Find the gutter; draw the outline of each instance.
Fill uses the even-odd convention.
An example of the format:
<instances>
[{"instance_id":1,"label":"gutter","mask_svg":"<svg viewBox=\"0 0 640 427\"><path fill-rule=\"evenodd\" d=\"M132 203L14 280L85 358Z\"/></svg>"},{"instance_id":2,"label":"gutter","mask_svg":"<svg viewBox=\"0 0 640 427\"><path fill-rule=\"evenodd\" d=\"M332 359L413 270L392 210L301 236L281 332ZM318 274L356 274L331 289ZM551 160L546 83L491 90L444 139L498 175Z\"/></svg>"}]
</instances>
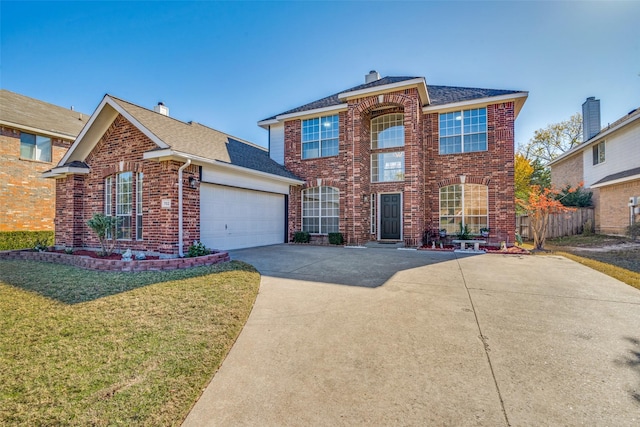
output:
<instances>
[{"instance_id":1,"label":"gutter","mask_svg":"<svg viewBox=\"0 0 640 427\"><path fill-rule=\"evenodd\" d=\"M178 241L179 256L180 258L184 257L183 244L183 170L188 167L191 163L191 159L187 159L185 163L178 169L178 210L179 208L178 217L178 233L179 243Z\"/></svg>"}]
</instances>

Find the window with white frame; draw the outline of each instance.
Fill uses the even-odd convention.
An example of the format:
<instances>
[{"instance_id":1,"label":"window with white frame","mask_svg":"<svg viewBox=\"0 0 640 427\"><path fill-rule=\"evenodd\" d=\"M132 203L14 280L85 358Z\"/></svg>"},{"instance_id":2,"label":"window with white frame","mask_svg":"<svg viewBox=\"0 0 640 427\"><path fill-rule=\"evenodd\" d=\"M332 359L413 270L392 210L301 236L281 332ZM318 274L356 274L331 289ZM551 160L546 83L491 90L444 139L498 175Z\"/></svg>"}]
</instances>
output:
<instances>
[{"instance_id":1,"label":"window with white frame","mask_svg":"<svg viewBox=\"0 0 640 427\"><path fill-rule=\"evenodd\" d=\"M116 239L130 240L132 237L131 233L132 229L132 219L133 193L132 189L133 185L131 172L118 173L116 177L116 217L120 218L116 230Z\"/></svg>"},{"instance_id":2,"label":"window with white frame","mask_svg":"<svg viewBox=\"0 0 640 427\"><path fill-rule=\"evenodd\" d=\"M322 157L334 156L338 154L339 132L339 115L328 116L304 120L302 122L302 159L308 159Z\"/></svg>"},{"instance_id":3,"label":"window with white frame","mask_svg":"<svg viewBox=\"0 0 640 427\"><path fill-rule=\"evenodd\" d=\"M136 176L136 240L142 240L142 232L143 228L142 224L143 216L143 173L139 172Z\"/></svg>"},{"instance_id":4,"label":"window with white frame","mask_svg":"<svg viewBox=\"0 0 640 427\"><path fill-rule=\"evenodd\" d=\"M480 229L484 228L488 228L488 186L477 184L456 184L440 188L440 229L445 229L448 234L454 234L460 230L460 225L467 226L472 234L480 234Z\"/></svg>"},{"instance_id":5,"label":"window with white frame","mask_svg":"<svg viewBox=\"0 0 640 427\"><path fill-rule=\"evenodd\" d=\"M302 230L311 233L325 234L339 231L339 189L332 187L323 187L310 188L302 191Z\"/></svg>"},{"instance_id":6,"label":"window with white frame","mask_svg":"<svg viewBox=\"0 0 640 427\"><path fill-rule=\"evenodd\" d=\"M605 141L603 141L593 146L592 150L593 156L593 165L596 165L605 162Z\"/></svg>"},{"instance_id":7,"label":"window with white frame","mask_svg":"<svg viewBox=\"0 0 640 427\"><path fill-rule=\"evenodd\" d=\"M375 153L371 155L371 182L383 182L404 181L404 151L400 151L396 152Z\"/></svg>"},{"instance_id":8,"label":"window with white frame","mask_svg":"<svg viewBox=\"0 0 640 427\"><path fill-rule=\"evenodd\" d=\"M20 139L20 158L22 159L35 160L45 162L51 162L52 158L52 146L51 139L47 137L21 132Z\"/></svg>"},{"instance_id":9,"label":"window with white frame","mask_svg":"<svg viewBox=\"0 0 640 427\"><path fill-rule=\"evenodd\" d=\"M440 114L439 123L439 154L450 154L470 152L487 151L487 117L486 108L480 108L478 109L465 110L443 113Z\"/></svg>"},{"instance_id":10,"label":"window with white frame","mask_svg":"<svg viewBox=\"0 0 640 427\"><path fill-rule=\"evenodd\" d=\"M400 113L396 113L392 114L388 114L376 117L371 120L371 149L379 149L404 146L404 114Z\"/></svg>"}]
</instances>

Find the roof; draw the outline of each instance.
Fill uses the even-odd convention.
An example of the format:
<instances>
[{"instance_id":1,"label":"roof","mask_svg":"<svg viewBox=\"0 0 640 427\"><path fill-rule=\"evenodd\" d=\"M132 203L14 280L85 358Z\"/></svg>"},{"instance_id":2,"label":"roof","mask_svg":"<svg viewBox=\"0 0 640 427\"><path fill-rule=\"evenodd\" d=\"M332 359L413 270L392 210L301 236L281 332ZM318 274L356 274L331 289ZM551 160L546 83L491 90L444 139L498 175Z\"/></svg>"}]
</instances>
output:
<instances>
[{"instance_id":1,"label":"roof","mask_svg":"<svg viewBox=\"0 0 640 427\"><path fill-rule=\"evenodd\" d=\"M547 165L551 166L563 160L573 156L573 155L582 151L595 143L630 124L636 120L640 119L640 107L631 111L624 116L603 128L589 140L585 141L562 154L551 161Z\"/></svg>"},{"instance_id":2,"label":"roof","mask_svg":"<svg viewBox=\"0 0 640 427\"><path fill-rule=\"evenodd\" d=\"M76 138L89 119L89 115L12 92L1 88L0 93L0 122L5 124L14 125L19 128L68 138L72 140Z\"/></svg>"},{"instance_id":3,"label":"roof","mask_svg":"<svg viewBox=\"0 0 640 427\"><path fill-rule=\"evenodd\" d=\"M270 158L267 149L195 122L184 122L137 105L110 95L105 95L103 101L91 118L90 124L80 136L74 145L63 159L58 167L73 167L84 161L87 151L78 149L84 138L90 139L90 128L100 121L99 117L102 111L109 106L114 118L117 113L122 114L136 126L137 126L158 145L158 150L170 150L174 156L190 156L210 161L217 161L236 166L295 180L300 179ZM77 149L81 153L86 153L80 156L72 152Z\"/></svg>"},{"instance_id":4,"label":"roof","mask_svg":"<svg viewBox=\"0 0 640 427\"><path fill-rule=\"evenodd\" d=\"M640 167L636 167L628 170L609 175L605 177L591 185L591 187L597 186L601 186L604 184L614 181L622 180L622 179L631 177L636 175L640 176Z\"/></svg>"},{"instance_id":5,"label":"roof","mask_svg":"<svg viewBox=\"0 0 640 427\"><path fill-rule=\"evenodd\" d=\"M428 95L431 101L430 105L443 105L453 103L473 100L490 97L521 93L524 91L516 90L506 90L444 86L439 86L427 85L427 89ZM399 77L387 76L373 82L363 84L347 89L326 97L283 112L262 120L263 121L276 119L278 116L340 105L341 104L346 104L346 102L338 97L344 93L357 91L372 88L379 86L389 85L422 78L423 77L409 77L405 76Z\"/></svg>"}]
</instances>

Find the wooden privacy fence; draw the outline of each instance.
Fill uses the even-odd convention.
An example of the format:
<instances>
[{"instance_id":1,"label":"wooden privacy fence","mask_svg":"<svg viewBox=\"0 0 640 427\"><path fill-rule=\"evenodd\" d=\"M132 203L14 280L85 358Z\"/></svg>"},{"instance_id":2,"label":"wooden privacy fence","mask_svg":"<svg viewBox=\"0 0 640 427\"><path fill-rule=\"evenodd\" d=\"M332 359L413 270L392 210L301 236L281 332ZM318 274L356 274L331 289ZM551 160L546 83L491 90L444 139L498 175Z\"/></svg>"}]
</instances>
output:
<instances>
[{"instance_id":1,"label":"wooden privacy fence","mask_svg":"<svg viewBox=\"0 0 640 427\"><path fill-rule=\"evenodd\" d=\"M549 223L546 236L548 238L553 238L572 235L581 234L583 230L585 222L590 221L593 229L595 223L594 210L591 206L586 208L576 208L576 210L571 212L552 214L549 215ZM531 228L529 215L520 215L516 217L516 231L524 239L533 239L533 232Z\"/></svg>"}]
</instances>

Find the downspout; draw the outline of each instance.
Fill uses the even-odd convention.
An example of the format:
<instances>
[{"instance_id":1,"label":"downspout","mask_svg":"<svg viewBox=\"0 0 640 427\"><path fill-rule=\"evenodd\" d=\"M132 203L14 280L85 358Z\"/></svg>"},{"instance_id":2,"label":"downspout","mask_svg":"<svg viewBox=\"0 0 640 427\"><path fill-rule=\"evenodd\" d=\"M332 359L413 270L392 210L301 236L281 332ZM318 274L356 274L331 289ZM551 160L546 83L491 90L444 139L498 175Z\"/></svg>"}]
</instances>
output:
<instances>
[{"instance_id":1,"label":"downspout","mask_svg":"<svg viewBox=\"0 0 640 427\"><path fill-rule=\"evenodd\" d=\"M179 190L178 199L178 238L179 240L178 245L179 253L179 257L184 257L183 246L183 170L188 167L191 163L191 159L187 159L187 160L178 170L178 192Z\"/></svg>"}]
</instances>

